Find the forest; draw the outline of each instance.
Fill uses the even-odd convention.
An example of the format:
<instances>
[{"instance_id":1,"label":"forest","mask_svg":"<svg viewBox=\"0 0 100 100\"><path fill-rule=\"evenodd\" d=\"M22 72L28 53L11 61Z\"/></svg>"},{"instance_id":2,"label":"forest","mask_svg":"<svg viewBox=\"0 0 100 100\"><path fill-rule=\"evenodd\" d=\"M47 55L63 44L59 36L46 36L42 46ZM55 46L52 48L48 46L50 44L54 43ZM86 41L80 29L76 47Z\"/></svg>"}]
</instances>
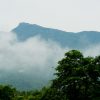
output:
<instances>
[{"instance_id":1,"label":"forest","mask_svg":"<svg viewBox=\"0 0 100 100\"><path fill-rule=\"evenodd\" d=\"M67 52L66 51L64 58L59 61L58 64L58 65L55 70L57 71L54 73L55 77L55 79L53 79L51 84L50 86L46 86L44 87L40 90L24 91L20 91L13 87L14 86L6 85L0 85L0 100L100 100L100 56L93 57L87 56L89 57L84 57L84 56L80 51L76 50L71 50Z\"/></svg>"}]
</instances>

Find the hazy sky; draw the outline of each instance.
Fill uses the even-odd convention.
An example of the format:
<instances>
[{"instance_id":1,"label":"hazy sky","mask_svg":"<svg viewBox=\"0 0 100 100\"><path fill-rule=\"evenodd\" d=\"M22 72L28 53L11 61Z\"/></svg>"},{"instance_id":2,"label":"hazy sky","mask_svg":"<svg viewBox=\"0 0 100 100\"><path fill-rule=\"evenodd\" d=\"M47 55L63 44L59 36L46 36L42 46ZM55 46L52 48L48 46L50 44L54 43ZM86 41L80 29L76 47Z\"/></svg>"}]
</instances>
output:
<instances>
[{"instance_id":1,"label":"hazy sky","mask_svg":"<svg viewBox=\"0 0 100 100\"><path fill-rule=\"evenodd\" d=\"M63 30L70 31L74 31L91 30L100 31L100 0L0 0L0 31L9 31L21 22L28 22L33 24L37 24L48 27L61 29Z\"/></svg>"}]
</instances>

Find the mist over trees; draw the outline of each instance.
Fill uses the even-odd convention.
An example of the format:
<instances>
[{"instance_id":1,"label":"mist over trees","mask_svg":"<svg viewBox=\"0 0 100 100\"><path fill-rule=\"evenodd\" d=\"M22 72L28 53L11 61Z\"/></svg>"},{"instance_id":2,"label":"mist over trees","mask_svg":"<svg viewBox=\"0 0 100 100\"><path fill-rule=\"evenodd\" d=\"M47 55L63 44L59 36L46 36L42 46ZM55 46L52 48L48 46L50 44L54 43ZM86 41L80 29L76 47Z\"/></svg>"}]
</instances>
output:
<instances>
[{"instance_id":1,"label":"mist over trees","mask_svg":"<svg viewBox=\"0 0 100 100\"><path fill-rule=\"evenodd\" d=\"M100 100L100 56L94 57L96 58L90 57L84 57L82 53L76 50L72 50L66 53L65 52L65 56L60 62L59 60L58 65L56 69L56 74L55 72L56 78L52 81L52 85L51 86L42 98L41 100Z\"/></svg>"},{"instance_id":2,"label":"mist over trees","mask_svg":"<svg viewBox=\"0 0 100 100\"><path fill-rule=\"evenodd\" d=\"M100 56L92 57L84 57L82 53L80 51L74 50L72 50L66 53L65 52L65 57L61 60L58 62L58 66L56 67L56 71L55 75L56 75L55 79L52 80L51 86L42 88L41 90L33 91L17 91L16 89L9 86L0 86L0 100L100 100Z\"/></svg>"}]
</instances>

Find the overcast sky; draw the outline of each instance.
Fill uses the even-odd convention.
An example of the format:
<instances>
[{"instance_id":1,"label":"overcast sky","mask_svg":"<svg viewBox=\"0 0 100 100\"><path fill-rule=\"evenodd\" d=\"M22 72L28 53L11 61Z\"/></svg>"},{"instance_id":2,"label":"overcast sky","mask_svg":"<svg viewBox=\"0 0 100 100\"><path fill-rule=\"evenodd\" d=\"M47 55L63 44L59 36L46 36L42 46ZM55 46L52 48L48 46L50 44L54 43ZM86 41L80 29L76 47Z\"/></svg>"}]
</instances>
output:
<instances>
[{"instance_id":1,"label":"overcast sky","mask_svg":"<svg viewBox=\"0 0 100 100\"><path fill-rule=\"evenodd\" d=\"M100 31L100 0L0 0L0 31L10 31L10 30L18 25L18 23L22 22L26 22L34 24L37 24L48 27L60 29L68 31L74 31L74 32L86 30L91 30Z\"/></svg>"}]
</instances>

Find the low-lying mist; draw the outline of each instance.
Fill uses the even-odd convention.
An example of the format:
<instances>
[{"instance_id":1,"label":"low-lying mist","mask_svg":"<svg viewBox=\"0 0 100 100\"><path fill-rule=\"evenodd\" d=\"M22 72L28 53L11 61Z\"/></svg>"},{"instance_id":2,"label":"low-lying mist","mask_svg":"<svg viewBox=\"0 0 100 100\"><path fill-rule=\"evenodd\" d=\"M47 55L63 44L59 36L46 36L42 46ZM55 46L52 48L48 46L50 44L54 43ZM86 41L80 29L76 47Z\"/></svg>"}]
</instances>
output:
<instances>
[{"instance_id":1,"label":"low-lying mist","mask_svg":"<svg viewBox=\"0 0 100 100\"><path fill-rule=\"evenodd\" d=\"M67 47L63 48L58 44L53 41L50 40L46 41L42 39L42 38L38 36L30 38L23 42L19 42L15 34L10 32L0 32L0 81L1 83L10 84L15 86L19 89L33 89L33 88L37 89L42 87L46 85L47 84L49 84L50 80L52 80L54 76L55 67L57 66L57 62L64 57L64 53L72 49ZM100 54L100 45L96 45L98 46L91 46L90 48L82 50L85 56L95 56Z\"/></svg>"},{"instance_id":2,"label":"low-lying mist","mask_svg":"<svg viewBox=\"0 0 100 100\"><path fill-rule=\"evenodd\" d=\"M62 57L64 52L65 52L65 49L61 48L58 44L52 41L45 41L38 36L37 37L29 38L27 41L21 42L18 41L16 35L13 33L0 32L0 73L0 82L11 84L16 86L20 88L30 88L34 87L35 88L39 88L48 83L50 79L54 78L53 77L54 70L54 66L55 68L59 59ZM67 48L66 50L68 50Z\"/></svg>"}]
</instances>

